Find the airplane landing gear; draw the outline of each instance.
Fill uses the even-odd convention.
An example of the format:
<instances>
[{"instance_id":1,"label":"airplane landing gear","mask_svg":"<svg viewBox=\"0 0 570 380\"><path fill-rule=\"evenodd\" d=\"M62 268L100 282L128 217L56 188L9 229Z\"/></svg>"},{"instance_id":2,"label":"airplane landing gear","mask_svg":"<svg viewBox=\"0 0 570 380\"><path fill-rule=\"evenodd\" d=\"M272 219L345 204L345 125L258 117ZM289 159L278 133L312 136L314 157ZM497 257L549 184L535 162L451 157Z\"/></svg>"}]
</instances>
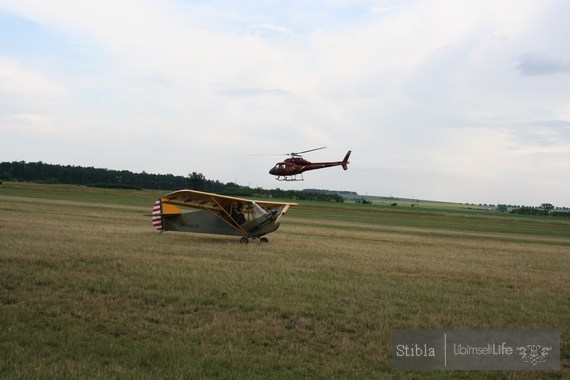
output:
<instances>
[{"instance_id":1,"label":"airplane landing gear","mask_svg":"<svg viewBox=\"0 0 570 380\"><path fill-rule=\"evenodd\" d=\"M246 237L242 237L240 240L240 244L247 244L249 243L249 239ZM265 237L260 237L259 239L260 243L268 243L268 239ZM256 239L255 237L252 239Z\"/></svg>"}]
</instances>

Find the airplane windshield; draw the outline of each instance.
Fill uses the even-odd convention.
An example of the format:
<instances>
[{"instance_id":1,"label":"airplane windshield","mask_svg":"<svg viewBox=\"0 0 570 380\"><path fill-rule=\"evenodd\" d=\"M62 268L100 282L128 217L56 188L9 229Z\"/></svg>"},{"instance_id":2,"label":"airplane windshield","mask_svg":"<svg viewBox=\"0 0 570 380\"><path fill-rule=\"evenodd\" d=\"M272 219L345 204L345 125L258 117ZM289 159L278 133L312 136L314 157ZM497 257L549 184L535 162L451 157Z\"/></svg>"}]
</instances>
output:
<instances>
[{"instance_id":1,"label":"airplane windshield","mask_svg":"<svg viewBox=\"0 0 570 380\"><path fill-rule=\"evenodd\" d=\"M250 207L250 209L253 215L253 218L256 219L266 214L265 210L264 210L258 205L254 202L251 202Z\"/></svg>"}]
</instances>

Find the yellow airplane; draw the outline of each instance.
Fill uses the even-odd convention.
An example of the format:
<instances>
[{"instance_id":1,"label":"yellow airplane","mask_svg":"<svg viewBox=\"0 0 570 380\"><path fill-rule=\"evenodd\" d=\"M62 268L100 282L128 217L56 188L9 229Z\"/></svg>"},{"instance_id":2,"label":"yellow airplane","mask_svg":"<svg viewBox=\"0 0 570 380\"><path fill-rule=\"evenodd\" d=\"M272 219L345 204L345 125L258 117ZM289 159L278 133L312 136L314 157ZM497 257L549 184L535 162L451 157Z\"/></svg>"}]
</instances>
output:
<instances>
[{"instance_id":1,"label":"yellow airplane","mask_svg":"<svg viewBox=\"0 0 570 380\"><path fill-rule=\"evenodd\" d=\"M151 214L153 227L160 231L176 231L237 236L242 236L240 243L247 244L250 238L259 238L261 242L265 243L269 240L264 236L276 230L279 226L281 217L285 215L290 206L299 206L295 203L258 201L193 190L179 190L160 197L155 203Z\"/></svg>"}]
</instances>

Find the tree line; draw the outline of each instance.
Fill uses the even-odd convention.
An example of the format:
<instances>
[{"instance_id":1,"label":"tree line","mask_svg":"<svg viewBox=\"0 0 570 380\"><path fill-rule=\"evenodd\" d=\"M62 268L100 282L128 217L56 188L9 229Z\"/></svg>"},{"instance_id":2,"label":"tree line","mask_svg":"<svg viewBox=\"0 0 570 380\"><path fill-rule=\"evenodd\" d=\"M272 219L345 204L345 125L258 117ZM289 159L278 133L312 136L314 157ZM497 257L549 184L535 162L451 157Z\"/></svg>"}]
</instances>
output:
<instances>
[{"instance_id":1,"label":"tree line","mask_svg":"<svg viewBox=\"0 0 570 380\"><path fill-rule=\"evenodd\" d=\"M14 161L14 162L0 162L0 181L19 181L52 184L70 184L97 187L131 189L139 190L144 189L169 190L188 189L217 193L227 195L271 198L344 202L344 198L336 193L332 193L291 190L252 188L248 186L241 186L232 182L222 183L220 181L207 179L203 174L194 172L185 177L168 174L133 173L127 170L112 170L100 168L52 164L37 162Z\"/></svg>"},{"instance_id":2,"label":"tree line","mask_svg":"<svg viewBox=\"0 0 570 380\"><path fill-rule=\"evenodd\" d=\"M546 216L561 217L570 218L570 213L565 207L560 210L554 210L554 206L549 203L544 203L539 207L522 207L511 210L511 214L525 215Z\"/></svg>"}]
</instances>

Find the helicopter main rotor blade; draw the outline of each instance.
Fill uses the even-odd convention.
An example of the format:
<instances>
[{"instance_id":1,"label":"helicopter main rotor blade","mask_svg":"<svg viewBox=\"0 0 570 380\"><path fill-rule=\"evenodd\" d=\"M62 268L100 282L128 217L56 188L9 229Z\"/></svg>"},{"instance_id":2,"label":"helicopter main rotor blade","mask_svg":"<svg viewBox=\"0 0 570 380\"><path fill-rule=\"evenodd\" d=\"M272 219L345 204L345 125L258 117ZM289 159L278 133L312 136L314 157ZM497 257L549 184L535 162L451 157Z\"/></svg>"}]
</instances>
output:
<instances>
[{"instance_id":1,"label":"helicopter main rotor blade","mask_svg":"<svg viewBox=\"0 0 570 380\"><path fill-rule=\"evenodd\" d=\"M323 147L316 148L304 151L299 152L285 153L276 153L270 154L272 153L262 154L250 154L250 156L261 156L280 155L285 155L295 157L301 156L301 154L319 150L327 148L323 146Z\"/></svg>"},{"instance_id":2,"label":"helicopter main rotor blade","mask_svg":"<svg viewBox=\"0 0 570 380\"><path fill-rule=\"evenodd\" d=\"M310 152L323 149L327 148L323 146L323 147L316 148L304 151L294 153L290 153L289 155L296 156L301 154Z\"/></svg>"}]
</instances>

